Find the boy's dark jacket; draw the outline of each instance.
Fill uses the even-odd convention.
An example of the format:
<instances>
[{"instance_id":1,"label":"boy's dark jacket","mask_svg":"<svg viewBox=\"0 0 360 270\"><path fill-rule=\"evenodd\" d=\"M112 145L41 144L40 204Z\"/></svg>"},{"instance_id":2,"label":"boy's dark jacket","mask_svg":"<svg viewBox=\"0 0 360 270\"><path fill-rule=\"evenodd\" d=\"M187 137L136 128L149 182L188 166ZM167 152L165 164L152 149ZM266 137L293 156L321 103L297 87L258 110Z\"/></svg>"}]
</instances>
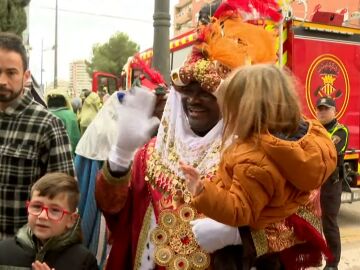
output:
<instances>
[{"instance_id":1,"label":"boy's dark jacket","mask_svg":"<svg viewBox=\"0 0 360 270\"><path fill-rule=\"evenodd\" d=\"M31 264L36 260L47 263L50 268L54 268L57 270L68 270L72 269L81 270L98 270L96 258L81 244L81 235L79 231L75 229L69 231L61 236L52 238L49 240L41 247L33 234L27 225L24 225L18 232L14 238L7 239L0 242L0 270L19 270L32 269Z\"/></svg>"}]
</instances>

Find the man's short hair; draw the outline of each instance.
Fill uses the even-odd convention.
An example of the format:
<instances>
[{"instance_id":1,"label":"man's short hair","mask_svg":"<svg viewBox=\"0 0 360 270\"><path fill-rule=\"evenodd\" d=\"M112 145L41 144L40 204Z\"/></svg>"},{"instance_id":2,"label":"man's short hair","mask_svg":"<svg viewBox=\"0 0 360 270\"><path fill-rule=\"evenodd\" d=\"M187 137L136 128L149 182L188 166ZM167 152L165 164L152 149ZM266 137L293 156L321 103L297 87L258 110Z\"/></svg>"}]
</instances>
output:
<instances>
[{"instance_id":1,"label":"man's short hair","mask_svg":"<svg viewBox=\"0 0 360 270\"><path fill-rule=\"evenodd\" d=\"M43 176L38 180L34 184L31 189L31 196L33 195L34 191L38 191L40 196L48 197L52 199L59 194L63 193L67 194L68 202L70 210L74 212L78 206L80 194L78 184L74 177L68 175L64 173L60 173L48 173Z\"/></svg>"},{"instance_id":2,"label":"man's short hair","mask_svg":"<svg viewBox=\"0 0 360 270\"><path fill-rule=\"evenodd\" d=\"M4 32L0 32L0 49L11 51L18 53L21 57L24 71L28 70L28 62L26 50L20 37L12 33Z\"/></svg>"}]
</instances>

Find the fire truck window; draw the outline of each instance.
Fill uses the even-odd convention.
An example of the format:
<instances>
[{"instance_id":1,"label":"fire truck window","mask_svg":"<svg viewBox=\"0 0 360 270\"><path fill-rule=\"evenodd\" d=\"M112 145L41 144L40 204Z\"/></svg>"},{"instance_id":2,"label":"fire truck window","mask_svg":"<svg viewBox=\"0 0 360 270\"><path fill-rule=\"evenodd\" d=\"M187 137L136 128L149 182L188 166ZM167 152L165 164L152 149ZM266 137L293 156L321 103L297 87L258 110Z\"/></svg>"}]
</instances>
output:
<instances>
[{"instance_id":1,"label":"fire truck window","mask_svg":"<svg viewBox=\"0 0 360 270\"><path fill-rule=\"evenodd\" d=\"M117 86L116 79L114 78L109 78L108 81L108 94L110 95L116 91L117 90Z\"/></svg>"},{"instance_id":2,"label":"fire truck window","mask_svg":"<svg viewBox=\"0 0 360 270\"><path fill-rule=\"evenodd\" d=\"M132 79L131 83L135 83L133 82L142 74L141 70L135 69L133 69L132 72Z\"/></svg>"},{"instance_id":3,"label":"fire truck window","mask_svg":"<svg viewBox=\"0 0 360 270\"><path fill-rule=\"evenodd\" d=\"M99 95L104 95L108 94L110 95L116 91L117 89L117 83L116 78L108 77L101 76L100 78L99 76L98 92Z\"/></svg>"},{"instance_id":4,"label":"fire truck window","mask_svg":"<svg viewBox=\"0 0 360 270\"><path fill-rule=\"evenodd\" d=\"M104 87L106 89L108 88L107 83L108 85L107 80L107 78L102 76L99 77L98 90L97 88L98 92L98 93L104 91Z\"/></svg>"}]
</instances>

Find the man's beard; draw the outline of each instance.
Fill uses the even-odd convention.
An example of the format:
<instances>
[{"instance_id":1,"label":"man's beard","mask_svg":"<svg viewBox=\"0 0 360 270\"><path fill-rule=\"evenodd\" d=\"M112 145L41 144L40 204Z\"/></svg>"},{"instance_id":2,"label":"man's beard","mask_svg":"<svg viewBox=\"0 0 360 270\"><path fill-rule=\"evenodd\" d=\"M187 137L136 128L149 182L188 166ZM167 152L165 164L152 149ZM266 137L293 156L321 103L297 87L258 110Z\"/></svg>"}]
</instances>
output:
<instances>
[{"instance_id":1,"label":"man's beard","mask_svg":"<svg viewBox=\"0 0 360 270\"><path fill-rule=\"evenodd\" d=\"M13 101L19 97L23 92L23 88L22 88L17 91L12 91L8 89L5 87L0 86L0 102L5 103L9 103Z\"/></svg>"}]
</instances>

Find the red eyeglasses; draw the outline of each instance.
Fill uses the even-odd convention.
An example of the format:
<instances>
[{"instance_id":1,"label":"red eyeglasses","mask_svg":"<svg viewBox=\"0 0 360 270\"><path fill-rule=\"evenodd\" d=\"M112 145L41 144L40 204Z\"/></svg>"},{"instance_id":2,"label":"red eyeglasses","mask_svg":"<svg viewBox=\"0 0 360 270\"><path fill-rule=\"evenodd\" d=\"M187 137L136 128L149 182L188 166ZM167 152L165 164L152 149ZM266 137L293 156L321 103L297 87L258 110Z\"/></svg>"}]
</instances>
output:
<instances>
[{"instance_id":1,"label":"red eyeglasses","mask_svg":"<svg viewBox=\"0 0 360 270\"><path fill-rule=\"evenodd\" d=\"M66 214L70 214L72 213L62 208L56 206L52 206L48 207L41 203L37 202L33 202L27 201L26 204L27 210L29 214L36 216L39 216L45 209L48 219L49 219L53 221L60 221L63 217Z\"/></svg>"}]
</instances>

